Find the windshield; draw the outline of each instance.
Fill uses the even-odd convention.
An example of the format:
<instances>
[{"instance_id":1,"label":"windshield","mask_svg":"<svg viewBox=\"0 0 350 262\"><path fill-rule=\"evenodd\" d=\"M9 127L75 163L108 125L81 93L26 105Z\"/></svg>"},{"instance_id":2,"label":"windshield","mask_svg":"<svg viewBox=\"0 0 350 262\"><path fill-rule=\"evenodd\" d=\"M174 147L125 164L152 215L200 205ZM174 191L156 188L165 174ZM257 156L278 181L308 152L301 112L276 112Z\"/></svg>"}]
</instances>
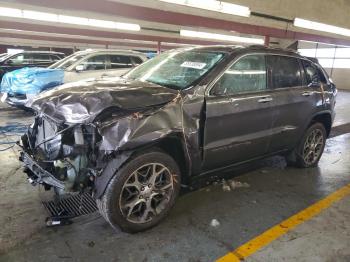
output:
<instances>
[{"instance_id":1,"label":"windshield","mask_svg":"<svg viewBox=\"0 0 350 262\"><path fill-rule=\"evenodd\" d=\"M225 53L196 50L191 49L186 51L180 50L164 53L144 63L128 73L123 77L131 79L150 82L167 87L179 90L184 89L190 86L213 68L224 55Z\"/></svg>"},{"instance_id":2,"label":"windshield","mask_svg":"<svg viewBox=\"0 0 350 262\"><path fill-rule=\"evenodd\" d=\"M51 69L60 69L64 70L71 66L72 65L77 61L86 56L82 54L79 55L75 54L73 54L61 60L60 60L54 64L49 67Z\"/></svg>"}]
</instances>

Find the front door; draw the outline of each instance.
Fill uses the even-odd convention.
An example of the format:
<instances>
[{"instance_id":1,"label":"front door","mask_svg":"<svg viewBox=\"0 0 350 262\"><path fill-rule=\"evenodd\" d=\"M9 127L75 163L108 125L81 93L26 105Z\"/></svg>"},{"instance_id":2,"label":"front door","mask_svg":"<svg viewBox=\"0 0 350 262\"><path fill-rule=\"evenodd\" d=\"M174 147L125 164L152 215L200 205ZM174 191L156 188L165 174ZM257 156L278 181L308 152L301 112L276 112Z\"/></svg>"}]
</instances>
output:
<instances>
[{"instance_id":1,"label":"front door","mask_svg":"<svg viewBox=\"0 0 350 262\"><path fill-rule=\"evenodd\" d=\"M206 98L206 116L204 140L204 156L203 171L211 170L219 167L226 166L252 159L263 155L269 152L269 148L273 110L271 106L272 100L271 92L267 87L267 80L265 56L257 54L245 56L241 58L230 67L220 78L215 84Z\"/></svg>"},{"instance_id":2,"label":"front door","mask_svg":"<svg viewBox=\"0 0 350 262\"><path fill-rule=\"evenodd\" d=\"M87 58L81 62L75 67L77 68L65 73L65 82L71 82L83 80L93 78L99 78L106 71L107 67L107 56L103 54L100 54L96 55L92 55Z\"/></svg>"}]
</instances>

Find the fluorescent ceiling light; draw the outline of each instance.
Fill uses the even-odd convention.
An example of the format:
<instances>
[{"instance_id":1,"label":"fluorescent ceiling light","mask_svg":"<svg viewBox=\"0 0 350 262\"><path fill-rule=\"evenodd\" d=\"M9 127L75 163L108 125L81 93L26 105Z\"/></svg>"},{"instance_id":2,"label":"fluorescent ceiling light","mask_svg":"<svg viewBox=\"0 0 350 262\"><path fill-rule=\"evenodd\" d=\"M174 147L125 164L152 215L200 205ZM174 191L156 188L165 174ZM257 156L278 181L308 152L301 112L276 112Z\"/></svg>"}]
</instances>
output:
<instances>
[{"instance_id":1,"label":"fluorescent ceiling light","mask_svg":"<svg viewBox=\"0 0 350 262\"><path fill-rule=\"evenodd\" d=\"M89 25L92 26L104 28L110 28L112 29L116 27L115 22L111 21L102 20L94 19L89 19Z\"/></svg>"},{"instance_id":2,"label":"fluorescent ceiling light","mask_svg":"<svg viewBox=\"0 0 350 262\"><path fill-rule=\"evenodd\" d=\"M77 17L73 16L59 15L58 18L58 22L63 23L71 24L84 25L89 25L89 19L87 18Z\"/></svg>"},{"instance_id":3,"label":"fluorescent ceiling light","mask_svg":"<svg viewBox=\"0 0 350 262\"><path fill-rule=\"evenodd\" d=\"M233 4L231 3L214 0L163 0L159 0L161 1L169 3L177 4L197 8L224 13L234 15L249 17L251 12L249 8L245 6Z\"/></svg>"},{"instance_id":4,"label":"fluorescent ceiling light","mask_svg":"<svg viewBox=\"0 0 350 262\"><path fill-rule=\"evenodd\" d=\"M141 31L139 30L141 29L140 25L136 24L124 23L116 22L115 25L116 28L122 30Z\"/></svg>"},{"instance_id":5,"label":"fluorescent ceiling light","mask_svg":"<svg viewBox=\"0 0 350 262\"><path fill-rule=\"evenodd\" d=\"M326 32L334 34L337 34L345 36L350 36L350 30L348 29L335 26L321 23L316 22L299 18L295 18L294 21L294 26L309 29L319 31Z\"/></svg>"},{"instance_id":6,"label":"fluorescent ceiling light","mask_svg":"<svg viewBox=\"0 0 350 262\"><path fill-rule=\"evenodd\" d=\"M264 40L259 38L253 38L243 37L228 35L217 34L215 33L202 32L187 30L180 30L180 35L182 36L196 38L200 38L212 40L217 40L233 42L245 43L254 44L264 44Z\"/></svg>"},{"instance_id":7,"label":"fluorescent ceiling light","mask_svg":"<svg viewBox=\"0 0 350 262\"><path fill-rule=\"evenodd\" d=\"M23 18L35 20L45 21L54 22L58 22L58 15L56 14L41 12L27 10L23 10L22 12L23 14Z\"/></svg>"},{"instance_id":8,"label":"fluorescent ceiling light","mask_svg":"<svg viewBox=\"0 0 350 262\"><path fill-rule=\"evenodd\" d=\"M15 17L21 17L22 15L22 10L18 9L10 8L0 7L0 16Z\"/></svg>"},{"instance_id":9,"label":"fluorescent ceiling light","mask_svg":"<svg viewBox=\"0 0 350 262\"><path fill-rule=\"evenodd\" d=\"M58 14L42 12L35 11L29 10L25 10L10 8L0 7L0 16L20 18L42 21L46 21L50 22L59 23L71 24L95 27L114 29L125 30L139 31L141 29L140 25L136 24L128 23L122 23L113 21L85 18L83 17L69 16Z\"/></svg>"}]
</instances>

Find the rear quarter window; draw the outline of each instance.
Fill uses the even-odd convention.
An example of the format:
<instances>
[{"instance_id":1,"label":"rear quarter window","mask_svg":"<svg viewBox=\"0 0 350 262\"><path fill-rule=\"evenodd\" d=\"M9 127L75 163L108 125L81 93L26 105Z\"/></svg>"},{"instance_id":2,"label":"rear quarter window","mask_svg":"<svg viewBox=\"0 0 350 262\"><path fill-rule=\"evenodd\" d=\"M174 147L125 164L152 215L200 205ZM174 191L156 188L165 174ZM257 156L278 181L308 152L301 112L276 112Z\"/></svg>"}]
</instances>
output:
<instances>
[{"instance_id":1,"label":"rear quarter window","mask_svg":"<svg viewBox=\"0 0 350 262\"><path fill-rule=\"evenodd\" d=\"M139 65L143 63L143 60L139 57L134 56L133 58L132 56L132 59L135 65Z\"/></svg>"},{"instance_id":2,"label":"rear quarter window","mask_svg":"<svg viewBox=\"0 0 350 262\"><path fill-rule=\"evenodd\" d=\"M324 74L320 68L313 63L309 61L306 60L302 60L302 63L304 68L306 81L307 85L309 85L315 82L327 83L327 80Z\"/></svg>"}]
</instances>

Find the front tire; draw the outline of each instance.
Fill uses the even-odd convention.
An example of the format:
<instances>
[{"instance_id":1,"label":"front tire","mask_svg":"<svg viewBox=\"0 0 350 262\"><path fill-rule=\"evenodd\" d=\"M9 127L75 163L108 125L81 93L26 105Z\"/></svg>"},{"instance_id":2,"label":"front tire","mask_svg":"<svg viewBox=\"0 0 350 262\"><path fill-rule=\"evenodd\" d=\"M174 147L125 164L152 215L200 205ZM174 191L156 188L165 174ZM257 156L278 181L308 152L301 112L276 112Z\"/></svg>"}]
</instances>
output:
<instances>
[{"instance_id":1,"label":"front tire","mask_svg":"<svg viewBox=\"0 0 350 262\"><path fill-rule=\"evenodd\" d=\"M295 156L295 160L294 164L298 167L303 168L316 167L323 153L325 146L327 135L325 128L323 124L317 122L311 125L306 131L300 142L294 152Z\"/></svg>"},{"instance_id":2,"label":"front tire","mask_svg":"<svg viewBox=\"0 0 350 262\"><path fill-rule=\"evenodd\" d=\"M97 201L97 205L101 214L114 229L121 228L123 231L132 233L142 231L150 228L154 226L164 219L174 204L180 189L180 172L178 166L172 157L160 151L153 151L137 155L130 160L119 170L118 170L109 183L104 194Z\"/></svg>"}]
</instances>

